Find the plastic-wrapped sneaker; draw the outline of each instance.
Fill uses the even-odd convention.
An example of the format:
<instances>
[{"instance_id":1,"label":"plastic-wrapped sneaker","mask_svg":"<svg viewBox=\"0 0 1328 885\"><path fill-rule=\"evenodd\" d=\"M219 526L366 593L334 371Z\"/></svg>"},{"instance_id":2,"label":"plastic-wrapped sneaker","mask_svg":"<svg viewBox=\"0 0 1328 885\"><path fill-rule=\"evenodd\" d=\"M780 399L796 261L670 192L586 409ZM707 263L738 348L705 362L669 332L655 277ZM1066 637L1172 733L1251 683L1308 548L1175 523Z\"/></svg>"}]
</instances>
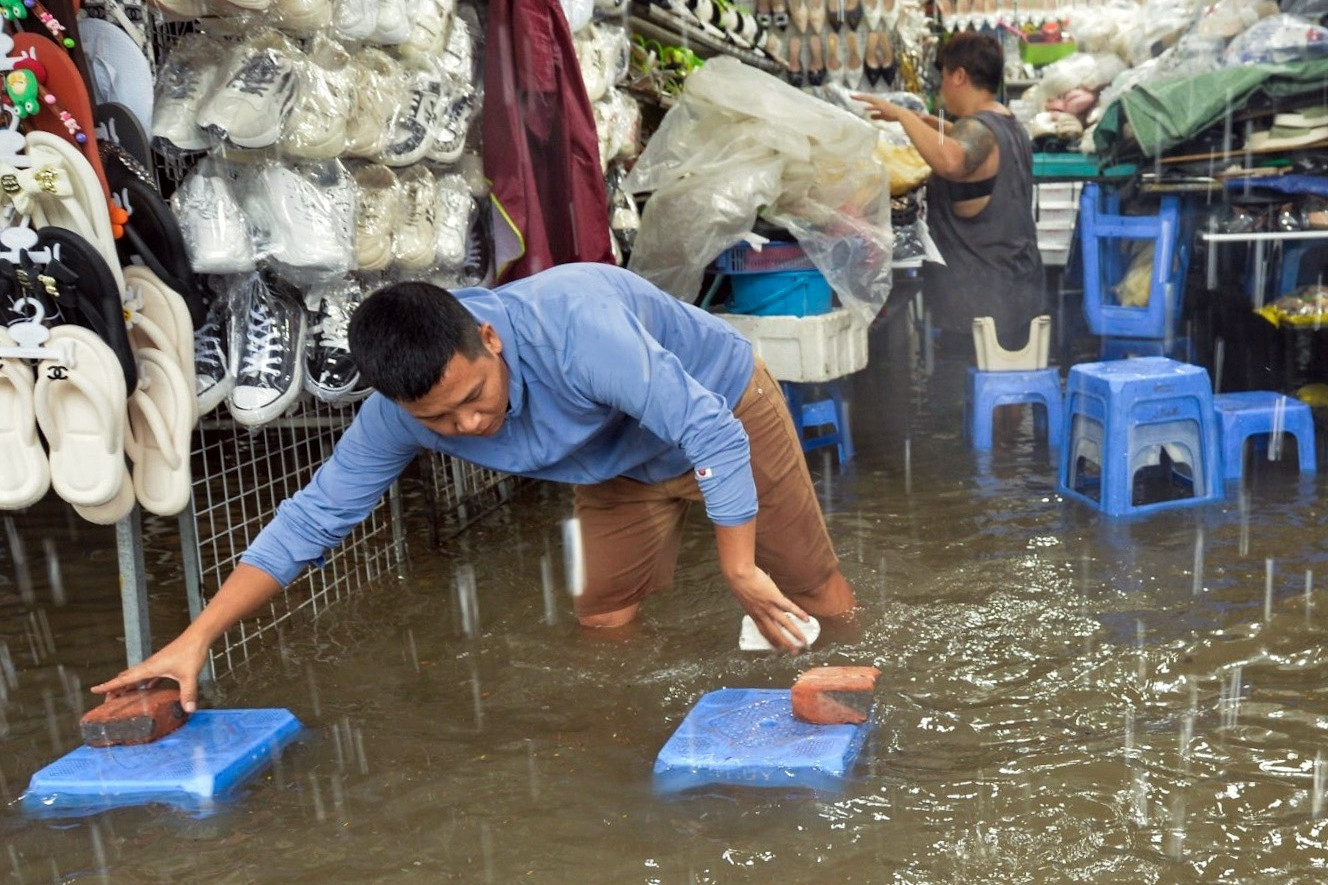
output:
<instances>
[{"instance_id":1,"label":"plastic-wrapped sneaker","mask_svg":"<svg viewBox=\"0 0 1328 885\"><path fill-rule=\"evenodd\" d=\"M226 299L217 297L210 306L204 325L194 332L196 394L199 416L208 414L225 400L235 386L235 369L230 360L229 321L229 311Z\"/></svg>"},{"instance_id":2,"label":"plastic-wrapped sneaker","mask_svg":"<svg viewBox=\"0 0 1328 885\"><path fill-rule=\"evenodd\" d=\"M481 210L473 214L467 241L467 253L461 269L461 279L464 284L470 286L487 286L493 282L493 252L489 213Z\"/></svg>"},{"instance_id":3,"label":"plastic-wrapped sneaker","mask_svg":"<svg viewBox=\"0 0 1328 885\"><path fill-rule=\"evenodd\" d=\"M355 89L348 75L349 54L336 42L320 35L313 38L299 77L295 103L280 140L280 147L288 155L305 159L326 160L336 158L346 150L348 129Z\"/></svg>"},{"instance_id":4,"label":"plastic-wrapped sneaker","mask_svg":"<svg viewBox=\"0 0 1328 885\"><path fill-rule=\"evenodd\" d=\"M353 400L354 393L360 385L360 373L349 351L348 334L350 316L363 298L363 291L354 280L344 278L325 286L315 288L309 294L309 302L318 305L311 312L305 358L304 384L306 391L322 402L338 406Z\"/></svg>"},{"instance_id":5,"label":"plastic-wrapped sneaker","mask_svg":"<svg viewBox=\"0 0 1328 885\"><path fill-rule=\"evenodd\" d=\"M276 23L284 32L300 34L313 34L328 26L332 20L332 5L330 0L272 0L272 10L275 14Z\"/></svg>"},{"instance_id":6,"label":"plastic-wrapped sneaker","mask_svg":"<svg viewBox=\"0 0 1328 885\"><path fill-rule=\"evenodd\" d=\"M438 114L434 138L427 152L429 159L444 165L450 165L456 162L464 151L470 126L478 109L478 97L473 86L450 78L452 82L451 93L443 96L441 110Z\"/></svg>"},{"instance_id":7,"label":"plastic-wrapped sneaker","mask_svg":"<svg viewBox=\"0 0 1328 885\"><path fill-rule=\"evenodd\" d=\"M271 260L297 270L336 274L352 269L354 245L355 186L351 177L339 161L307 162L296 166L277 163L267 164L260 174L261 187L254 197L266 203L266 218L270 220Z\"/></svg>"},{"instance_id":8,"label":"plastic-wrapped sneaker","mask_svg":"<svg viewBox=\"0 0 1328 885\"><path fill-rule=\"evenodd\" d=\"M357 204L355 222L354 255L359 270L381 270L390 265L393 255L392 238L401 213L401 188L395 173L385 166L378 164L367 164L355 170L354 177L357 188Z\"/></svg>"},{"instance_id":9,"label":"plastic-wrapped sneaker","mask_svg":"<svg viewBox=\"0 0 1328 885\"><path fill-rule=\"evenodd\" d=\"M466 181L461 175L452 173L438 176L436 188L436 263L447 270L459 271L466 262L469 233L475 204Z\"/></svg>"},{"instance_id":10,"label":"plastic-wrapped sneaker","mask_svg":"<svg viewBox=\"0 0 1328 885\"><path fill-rule=\"evenodd\" d=\"M212 92L219 75L218 60L225 56L225 49L220 43L199 33L184 35L168 56L158 72L153 103L152 138L157 149L165 154L173 151L196 151L208 149L212 142L209 134L197 124L198 109Z\"/></svg>"},{"instance_id":11,"label":"plastic-wrapped sneaker","mask_svg":"<svg viewBox=\"0 0 1328 885\"><path fill-rule=\"evenodd\" d=\"M405 70L397 60L378 49L367 48L352 54L345 72L354 89L347 127L345 153L350 157L374 158L385 149L393 129L391 124L397 110L406 100L408 80Z\"/></svg>"},{"instance_id":12,"label":"plastic-wrapped sneaker","mask_svg":"<svg viewBox=\"0 0 1328 885\"><path fill-rule=\"evenodd\" d=\"M190 266L196 274L224 274L249 272L255 269L255 255L249 222L232 189L228 174L223 169L219 160L209 156L197 163L170 197L170 206L178 219Z\"/></svg>"},{"instance_id":13,"label":"plastic-wrapped sneaker","mask_svg":"<svg viewBox=\"0 0 1328 885\"><path fill-rule=\"evenodd\" d=\"M297 78L295 60L298 50L283 36L270 33L258 37L239 47L233 57L224 82L200 107L197 121L199 126L240 147L261 148L273 145L281 135L282 127L294 104Z\"/></svg>"},{"instance_id":14,"label":"plastic-wrapped sneaker","mask_svg":"<svg viewBox=\"0 0 1328 885\"><path fill-rule=\"evenodd\" d=\"M447 45L449 34L449 29L452 25L452 11L450 7L446 8L437 0L424 0L415 6L415 16L409 36L398 48L402 58L420 57L432 59L437 58L443 54Z\"/></svg>"},{"instance_id":15,"label":"plastic-wrapped sneaker","mask_svg":"<svg viewBox=\"0 0 1328 885\"><path fill-rule=\"evenodd\" d=\"M281 416L295 401L302 389L306 324L305 309L285 282L266 274L253 274L243 279L239 302L243 305L241 349L235 384L227 399L228 409L236 422L249 427L261 426Z\"/></svg>"},{"instance_id":16,"label":"plastic-wrapped sneaker","mask_svg":"<svg viewBox=\"0 0 1328 885\"><path fill-rule=\"evenodd\" d=\"M369 38L376 30L379 4L377 0L334 0L332 8L332 19L331 26L335 35L345 41L358 42Z\"/></svg>"},{"instance_id":17,"label":"plastic-wrapped sneaker","mask_svg":"<svg viewBox=\"0 0 1328 885\"><path fill-rule=\"evenodd\" d=\"M448 33L446 47L439 62L444 73L449 74L465 84L473 84L476 78L474 44L472 36L473 32L465 11L461 10L456 13L452 20L452 27Z\"/></svg>"},{"instance_id":18,"label":"plastic-wrapped sneaker","mask_svg":"<svg viewBox=\"0 0 1328 885\"><path fill-rule=\"evenodd\" d=\"M398 177L402 188L401 219L392 241L394 257L400 267L412 270L428 269L435 263L437 236L436 216L437 210L436 183L433 175L425 166L418 164L404 170Z\"/></svg>"},{"instance_id":19,"label":"plastic-wrapped sneaker","mask_svg":"<svg viewBox=\"0 0 1328 885\"><path fill-rule=\"evenodd\" d=\"M414 7L405 0L379 0L374 30L368 39L368 42L383 45L399 45L408 40L412 32Z\"/></svg>"},{"instance_id":20,"label":"plastic-wrapped sneaker","mask_svg":"<svg viewBox=\"0 0 1328 885\"><path fill-rule=\"evenodd\" d=\"M409 70L410 82L407 103L400 108L393 121L387 145L378 158L379 162L396 167L411 165L423 159L434 142L441 113L441 102L448 83L435 64L421 62Z\"/></svg>"}]
</instances>

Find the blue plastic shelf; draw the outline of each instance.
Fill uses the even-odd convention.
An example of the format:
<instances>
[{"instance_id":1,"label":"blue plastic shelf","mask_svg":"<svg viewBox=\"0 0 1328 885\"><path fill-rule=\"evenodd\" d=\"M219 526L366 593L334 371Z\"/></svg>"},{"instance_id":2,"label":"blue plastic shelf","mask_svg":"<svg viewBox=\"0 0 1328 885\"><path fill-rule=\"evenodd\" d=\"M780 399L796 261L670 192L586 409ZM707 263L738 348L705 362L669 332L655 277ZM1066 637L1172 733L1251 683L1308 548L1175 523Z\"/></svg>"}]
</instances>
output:
<instances>
[{"instance_id":1,"label":"blue plastic shelf","mask_svg":"<svg viewBox=\"0 0 1328 885\"><path fill-rule=\"evenodd\" d=\"M179 730L149 744L100 748L81 746L33 775L22 800L23 810L33 813L58 814L85 814L119 806L162 802L189 808L202 808L215 799L221 798L271 762L272 758L303 729L294 715L283 709L197 710Z\"/></svg>"},{"instance_id":2,"label":"blue plastic shelf","mask_svg":"<svg viewBox=\"0 0 1328 885\"><path fill-rule=\"evenodd\" d=\"M841 789L864 744L871 721L856 725L812 725L793 718L790 691L775 689L719 689L702 696L660 751L654 767L654 787L664 793L717 785L832 791Z\"/></svg>"}]
</instances>

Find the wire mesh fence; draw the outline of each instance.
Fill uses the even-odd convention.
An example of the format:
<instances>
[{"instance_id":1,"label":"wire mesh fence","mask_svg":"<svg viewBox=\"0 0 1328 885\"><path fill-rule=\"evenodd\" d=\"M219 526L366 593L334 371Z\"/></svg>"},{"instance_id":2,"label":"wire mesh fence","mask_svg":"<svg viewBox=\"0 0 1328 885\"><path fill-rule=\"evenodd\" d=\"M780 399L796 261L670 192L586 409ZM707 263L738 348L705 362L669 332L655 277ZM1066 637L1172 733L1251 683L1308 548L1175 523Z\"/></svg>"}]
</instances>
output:
<instances>
[{"instance_id":1,"label":"wire mesh fence","mask_svg":"<svg viewBox=\"0 0 1328 885\"><path fill-rule=\"evenodd\" d=\"M255 431L223 419L204 419L194 437L194 520L181 522L191 614L195 616L217 590L282 501L300 489L329 455L354 411L310 403L296 416L283 418ZM213 645L210 666L212 678L230 672L263 647L275 642L279 630L296 617L315 617L331 606L403 572L408 555L400 480L365 520L337 547L328 551L323 567L308 569L252 616L237 625ZM435 453L422 456L408 481L421 481L431 540L434 546L510 498L515 478Z\"/></svg>"}]
</instances>

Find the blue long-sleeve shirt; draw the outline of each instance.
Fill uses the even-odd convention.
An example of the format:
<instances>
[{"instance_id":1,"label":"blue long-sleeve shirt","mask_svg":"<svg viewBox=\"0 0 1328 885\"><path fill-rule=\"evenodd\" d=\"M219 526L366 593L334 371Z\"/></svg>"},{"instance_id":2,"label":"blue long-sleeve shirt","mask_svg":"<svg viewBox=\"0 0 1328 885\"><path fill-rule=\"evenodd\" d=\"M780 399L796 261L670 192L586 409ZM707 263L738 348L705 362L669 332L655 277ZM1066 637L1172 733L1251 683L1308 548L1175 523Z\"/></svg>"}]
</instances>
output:
<instances>
[{"instance_id":1,"label":"blue long-sleeve shirt","mask_svg":"<svg viewBox=\"0 0 1328 885\"><path fill-rule=\"evenodd\" d=\"M757 502L746 432L732 413L755 368L750 343L728 324L665 293L637 275L607 264L568 264L489 290L469 287L455 293L479 323L492 324L503 344L500 355L509 370L509 409L499 432L489 437L448 437L427 429L395 403L376 393L370 396L309 484L284 503L241 558L286 585L366 518L398 475L423 449L442 452L500 472L576 484L590 484L622 476L645 482L663 481L696 469L708 516L718 525L741 525L756 516Z\"/></svg>"}]
</instances>

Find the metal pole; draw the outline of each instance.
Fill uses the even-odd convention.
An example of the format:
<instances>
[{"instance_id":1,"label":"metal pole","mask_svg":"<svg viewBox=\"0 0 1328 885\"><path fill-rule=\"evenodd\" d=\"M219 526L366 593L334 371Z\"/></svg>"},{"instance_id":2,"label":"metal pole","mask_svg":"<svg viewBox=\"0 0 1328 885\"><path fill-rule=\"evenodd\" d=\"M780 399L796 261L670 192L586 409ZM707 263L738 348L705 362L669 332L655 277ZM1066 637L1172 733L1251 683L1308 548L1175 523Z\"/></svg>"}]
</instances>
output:
<instances>
[{"instance_id":1,"label":"metal pole","mask_svg":"<svg viewBox=\"0 0 1328 885\"><path fill-rule=\"evenodd\" d=\"M145 660L151 652L150 626L148 617L142 530L140 508L136 505L130 514L116 523L117 548L127 661L127 666L132 666Z\"/></svg>"}]
</instances>

